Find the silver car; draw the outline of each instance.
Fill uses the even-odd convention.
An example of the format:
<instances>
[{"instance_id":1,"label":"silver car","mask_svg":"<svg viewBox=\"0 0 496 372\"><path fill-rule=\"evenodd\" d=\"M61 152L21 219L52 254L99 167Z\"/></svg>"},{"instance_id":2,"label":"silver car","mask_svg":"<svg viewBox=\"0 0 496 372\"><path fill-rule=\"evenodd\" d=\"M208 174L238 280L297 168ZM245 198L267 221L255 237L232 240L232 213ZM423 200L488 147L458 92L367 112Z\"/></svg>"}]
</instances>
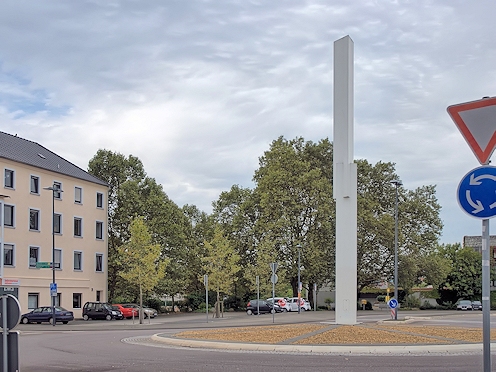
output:
<instances>
[{"instance_id":1,"label":"silver car","mask_svg":"<svg viewBox=\"0 0 496 372\"><path fill-rule=\"evenodd\" d=\"M457 305L457 310L465 311L469 310L473 310L472 303L470 300L461 300Z\"/></svg>"}]
</instances>

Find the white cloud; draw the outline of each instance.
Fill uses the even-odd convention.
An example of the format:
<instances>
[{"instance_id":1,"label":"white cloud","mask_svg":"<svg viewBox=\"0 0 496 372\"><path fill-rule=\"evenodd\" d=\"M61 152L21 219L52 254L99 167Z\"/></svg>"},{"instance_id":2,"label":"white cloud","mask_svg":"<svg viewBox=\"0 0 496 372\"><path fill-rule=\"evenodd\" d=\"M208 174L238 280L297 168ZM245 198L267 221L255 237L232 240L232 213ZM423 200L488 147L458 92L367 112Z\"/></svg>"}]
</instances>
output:
<instances>
[{"instance_id":1,"label":"white cloud","mask_svg":"<svg viewBox=\"0 0 496 372\"><path fill-rule=\"evenodd\" d=\"M40 143L84 168L98 149L103 148L137 156L143 161L147 173L161 183L172 200L179 204L194 204L209 212L212 200L236 183L249 188L260 156L280 134L289 139L300 136L313 141L332 136L332 94L333 42L349 33L355 44L355 157L394 162L406 188L436 183L445 223L444 242L460 241L463 235L480 234L480 222L465 215L456 204L455 191L462 176L478 164L446 112L447 105L494 95L496 41L492 34L496 6L493 2L433 1L348 1L291 0L280 2L234 1L117 1L53 2L10 2L2 4L0 20L0 124L3 130Z\"/></svg>"}]
</instances>

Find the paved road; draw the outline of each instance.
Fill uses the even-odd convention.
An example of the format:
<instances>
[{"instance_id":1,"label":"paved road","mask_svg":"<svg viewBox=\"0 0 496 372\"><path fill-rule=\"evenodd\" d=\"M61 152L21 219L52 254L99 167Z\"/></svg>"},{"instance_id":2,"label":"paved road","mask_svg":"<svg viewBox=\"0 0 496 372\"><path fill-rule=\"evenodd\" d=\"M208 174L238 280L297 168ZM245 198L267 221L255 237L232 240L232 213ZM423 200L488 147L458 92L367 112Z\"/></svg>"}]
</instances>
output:
<instances>
[{"instance_id":1,"label":"paved road","mask_svg":"<svg viewBox=\"0 0 496 372\"><path fill-rule=\"evenodd\" d=\"M169 371L235 371L246 372L261 369L268 369L306 371L345 371L368 372L372 369L383 371L455 371L482 370L482 355L467 354L434 356L430 355L414 356L405 356L307 355L294 353L280 354L275 353L233 352L176 348L165 345L152 343L149 339L150 335L157 333L173 333L185 329L272 324L272 315L250 316L230 313L223 319L206 320L206 316L199 314L193 314L162 316L142 325L134 324L130 321L76 321L68 325L19 325L20 333L21 372L87 371L114 372ZM472 327L482 324L482 315L477 313L435 312L414 312L416 316L428 317L443 315L426 321L450 322L459 326L468 325ZM301 314L279 314L275 319L278 324L306 321L333 321L333 313L318 312ZM359 312L359 320L365 322L374 322L381 319L387 319L388 312ZM496 355L492 355L493 370L496 370ZM413 315L405 313L405 317Z\"/></svg>"}]
</instances>

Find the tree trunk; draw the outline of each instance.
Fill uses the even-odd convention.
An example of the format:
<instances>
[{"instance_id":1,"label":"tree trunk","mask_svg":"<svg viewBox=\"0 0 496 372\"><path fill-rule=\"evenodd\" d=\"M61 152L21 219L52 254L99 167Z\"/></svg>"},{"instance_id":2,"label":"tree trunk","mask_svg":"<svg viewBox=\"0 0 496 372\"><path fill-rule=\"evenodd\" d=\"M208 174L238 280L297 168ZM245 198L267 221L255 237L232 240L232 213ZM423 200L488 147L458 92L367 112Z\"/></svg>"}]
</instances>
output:
<instances>
[{"instance_id":1,"label":"tree trunk","mask_svg":"<svg viewBox=\"0 0 496 372\"><path fill-rule=\"evenodd\" d=\"M139 323L142 324L143 324L143 309L142 292L142 288L141 283L139 288L140 290L140 298L139 300L140 304L139 319Z\"/></svg>"},{"instance_id":2,"label":"tree trunk","mask_svg":"<svg viewBox=\"0 0 496 372\"><path fill-rule=\"evenodd\" d=\"M215 307L215 316L216 318L220 318L220 294L218 289L217 291L217 299Z\"/></svg>"}]
</instances>

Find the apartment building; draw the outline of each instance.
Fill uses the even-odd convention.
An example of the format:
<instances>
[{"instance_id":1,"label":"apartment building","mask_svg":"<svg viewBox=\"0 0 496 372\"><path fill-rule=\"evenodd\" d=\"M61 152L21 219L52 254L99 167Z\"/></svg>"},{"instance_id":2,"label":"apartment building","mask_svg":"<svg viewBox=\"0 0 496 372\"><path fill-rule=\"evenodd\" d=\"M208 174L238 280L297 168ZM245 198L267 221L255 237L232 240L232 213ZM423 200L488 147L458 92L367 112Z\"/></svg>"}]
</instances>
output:
<instances>
[{"instance_id":1,"label":"apartment building","mask_svg":"<svg viewBox=\"0 0 496 372\"><path fill-rule=\"evenodd\" d=\"M0 205L3 205L0 248L3 252L3 260L0 264L0 274L2 281L2 291L6 293L15 289L23 313L39 306L50 306L53 295L56 304L74 312L75 317L81 317L82 307L86 301L107 301L107 205L108 185L85 171L39 144L0 131L0 166L3 173L3 183L0 193ZM57 290L51 287L54 273Z\"/></svg>"}]
</instances>

